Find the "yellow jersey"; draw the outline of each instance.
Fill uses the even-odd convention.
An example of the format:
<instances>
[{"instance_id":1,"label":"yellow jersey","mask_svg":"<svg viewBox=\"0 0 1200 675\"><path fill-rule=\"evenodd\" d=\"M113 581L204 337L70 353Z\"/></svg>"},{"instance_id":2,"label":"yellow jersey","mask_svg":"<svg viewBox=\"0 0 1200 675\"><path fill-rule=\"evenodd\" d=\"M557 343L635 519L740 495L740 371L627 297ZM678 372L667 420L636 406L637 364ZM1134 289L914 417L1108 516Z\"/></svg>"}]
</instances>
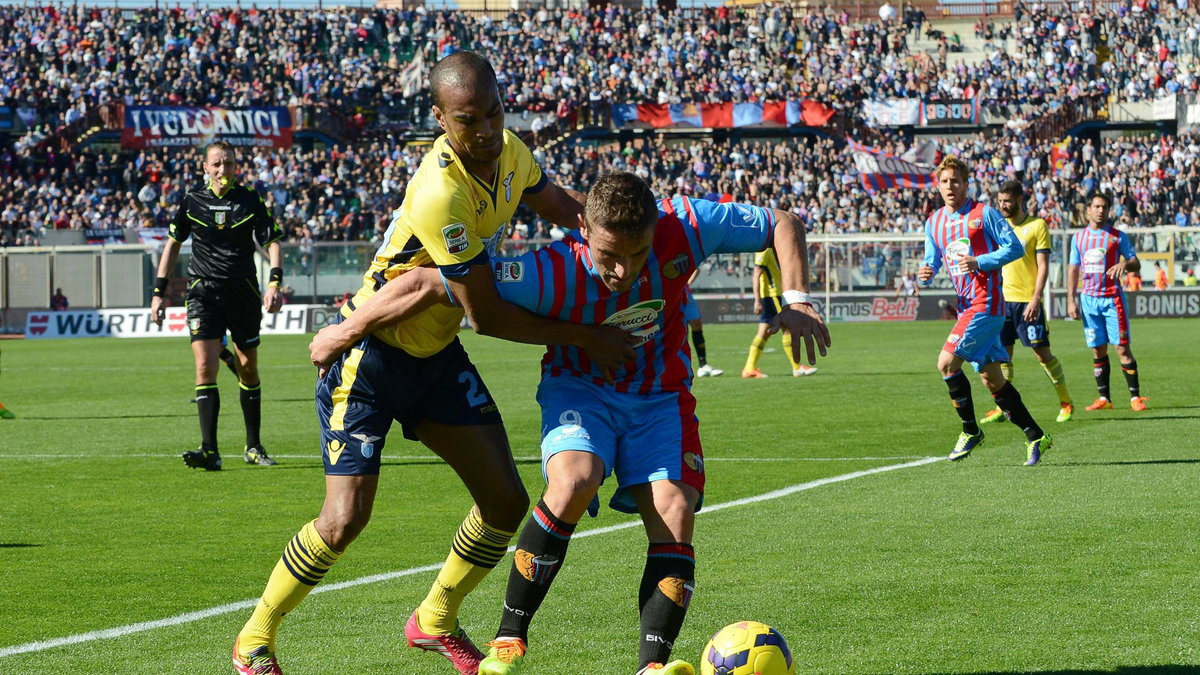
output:
<instances>
[{"instance_id":1,"label":"yellow jersey","mask_svg":"<svg viewBox=\"0 0 1200 675\"><path fill-rule=\"evenodd\" d=\"M547 180L528 148L516 135L506 129L496 175L490 185L471 174L464 167L444 135L437 139L408 183L405 198L393 215L391 222L357 293L341 310L346 317L373 295L389 280L411 269L430 264L438 266L446 277L464 276L479 256L494 254L504 235L503 225L509 221L523 196L543 190ZM465 313L457 306L435 305L404 321L375 331L375 337L416 357L425 358L435 354L454 341Z\"/></svg>"},{"instance_id":2,"label":"yellow jersey","mask_svg":"<svg viewBox=\"0 0 1200 675\"><path fill-rule=\"evenodd\" d=\"M781 270L774 249L770 247L755 254L754 262L756 266L762 268L758 281L758 291L760 299L765 299L782 296Z\"/></svg>"},{"instance_id":3,"label":"yellow jersey","mask_svg":"<svg viewBox=\"0 0 1200 675\"><path fill-rule=\"evenodd\" d=\"M1022 257L1004 266L1002 272L1003 295L1006 302L1031 302L1036 285L1037 271L1037 252L1051 252L1052 244L1047 224L1043 219L1027 215L1020 223L1009 221L1017 237L1024 247L1025 252Z\"/></svg>"}]
</instances>

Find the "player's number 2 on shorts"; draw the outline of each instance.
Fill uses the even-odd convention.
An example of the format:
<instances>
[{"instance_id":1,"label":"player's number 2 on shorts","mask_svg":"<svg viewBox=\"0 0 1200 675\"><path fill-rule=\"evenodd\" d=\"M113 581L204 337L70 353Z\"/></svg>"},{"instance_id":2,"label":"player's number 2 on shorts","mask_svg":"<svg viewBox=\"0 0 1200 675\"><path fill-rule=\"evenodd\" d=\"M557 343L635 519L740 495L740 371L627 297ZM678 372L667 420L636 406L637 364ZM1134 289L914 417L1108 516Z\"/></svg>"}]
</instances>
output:
<instances>
[{"instance_id":1,"label":"player's number 2 on shorts","mask_svg":"<svg viewBox=\"0 0 1200 675\"><path fill-rule=\"evenodd\" d=\"M468 384L467 399L468 404L473 407L477 407L488 402L488 398L485 394L480 392L480 385L479 381L475 375L469 371L463 371L458 378L459 383Z\"/></svg>"}]
</instances>

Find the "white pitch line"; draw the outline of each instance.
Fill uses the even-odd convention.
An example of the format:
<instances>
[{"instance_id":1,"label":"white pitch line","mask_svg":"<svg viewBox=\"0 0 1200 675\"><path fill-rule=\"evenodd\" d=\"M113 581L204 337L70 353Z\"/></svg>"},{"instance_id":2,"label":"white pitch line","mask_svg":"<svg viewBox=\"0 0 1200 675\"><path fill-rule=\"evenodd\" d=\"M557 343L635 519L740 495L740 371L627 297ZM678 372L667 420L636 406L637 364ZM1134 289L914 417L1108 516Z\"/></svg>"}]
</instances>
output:
<instances>
[{"instance_id":1,"label":"white pitch line","mask_svg":"<svg viewBox=\"0 0 1200 675\"><path fill-rule=\"evenodd\" d=\"M884 461L928 459L927 455L909 455L905 456L826 457L705 457L705 462L826 462L849 461ZM129 454L103 455L80 453L78 454L0 454L0 460L41 459L150 459L179 460L178 454ZM429 460L442 461L436 456L432 454L415 456L385 456L386 460L406 461L411 460ZM320 462L320 455L282 454L270 454L277 459L305 459ZM541 456L516 456L513 460L522 461L539 461Z\"/></svg>"},{"instance_id":2,"label":"white pitch line","mask_svg":"<svg viewBox=\"0 0 1200 675\"><path fill-rule=\"evenodd\" d=\"M257 598L241 601L157 620L137 623L118 627L0 648L0 658L99 640L117 638L136 633L185 624L251 608L257 604ZM914 461L863 470L802 483L758 495L707 506L700 512L703 514L780 498L822 486L880 473L924 465L943 460L939 457L927 457ZM330 592L439 570L442 565L437 564L361 577L357 579L317 586L311 593ZM595 536L632 528L641 525L641 520L632 520L613 525L574 533L573 539ZM514 552L515 547L508 547L508 553Z\"/></svg>"}]
</instances>

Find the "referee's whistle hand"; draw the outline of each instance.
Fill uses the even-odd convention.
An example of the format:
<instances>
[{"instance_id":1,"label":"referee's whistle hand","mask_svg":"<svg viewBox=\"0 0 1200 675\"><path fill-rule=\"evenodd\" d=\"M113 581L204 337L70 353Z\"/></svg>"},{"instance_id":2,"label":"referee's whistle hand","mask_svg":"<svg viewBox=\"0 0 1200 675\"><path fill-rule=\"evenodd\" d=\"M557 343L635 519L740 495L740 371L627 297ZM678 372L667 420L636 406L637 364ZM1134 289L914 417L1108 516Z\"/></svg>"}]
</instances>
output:
<instances>
[{"instance_id":1,"label":"referee's whistle hand","mask_svg":"<svg viewBox=\"0 0 1200 675\"><path fill-rule=\"evenodd\" d=\"M267 289L263 296L263 309L269 313L276 313L280 311L282 304L282 295L278 287L271 286Z\"/></svg>"},{"instance_id":2,"label":"referee's whistle hand","mask_svg":"<svg viewBox=\"0 0 1200 675\"><path fill-rule=\"evenodd\" d=\"M166 304L163 297L154 297L150 308L151 316L151 320L157 325L161 327L165 318Z\"/></svg>"}]
</instances>

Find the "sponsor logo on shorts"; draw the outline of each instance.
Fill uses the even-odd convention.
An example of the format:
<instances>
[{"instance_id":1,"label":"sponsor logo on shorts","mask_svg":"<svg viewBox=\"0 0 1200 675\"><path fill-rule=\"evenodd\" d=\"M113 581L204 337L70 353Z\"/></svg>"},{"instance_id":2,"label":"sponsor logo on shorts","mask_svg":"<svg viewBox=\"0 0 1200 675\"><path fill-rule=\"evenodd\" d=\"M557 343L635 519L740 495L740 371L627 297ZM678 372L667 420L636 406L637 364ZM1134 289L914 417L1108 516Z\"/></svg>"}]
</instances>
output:
<instances>
[{"instance_id":1,"label":"sponsor logo on shorts","mask_svg":"<svg viewBox=\"0 0 1200 675\"><path fill-rule=\"evenodd\" d=\"M550 555L538 556L519 548L514 555L514 564L519 573L530 582L540 585L549 584L561 563L558 557Z\"/></svg>"},{"instance_id":2,"label":"sponsor logo on shorts","mask_svg":"<svg viewBox=\"0 0 1200 675\"><path fill-rule=\"evenodd\" d=\"M567 425L559 428L559 433L550 439L550 443L558 443L568 439L590 440L590 434L579 425Z\"/></svg>"},{"instance_id":3,"label":"sponsor logo on shorts","mask_svg":"<svg viewBox=\"0 0 1200 675\"><path fill-rule=\"evenodd\" d=\"M330 464L335 466L346 448L346 444L335 439L330 441L327 445L327 452Z\"/></svg>"},{"instance_id":4,"label":"sponsor logo on shorts","mask_svg":"<svg viewBox=\"0 0 1200 675\"><path fill-rule=\"evenodd\" d=\"M499 261L495 263L495 280L497 283L518 282L524 277L524 263L521 261Z\"/></svg>"},{"instance_id":5,"label":"sponsor logo on shorts","mask_svg":"<svg viewBox=\"0 0 1200 675\"><path fill-rule=\"evenodd\" d=\"M444 227L442 231L443 236L448 252L452 254L460 253L466 250L469 246L466 227L464 223L456 223Z\"/></svg>"},{"instance_id":6,"label":"sponsor logo on shorts","mask_svg":"<svg viewBox=\"0 0 1200 675\"><path fill-rule=\"evenodd\" d=\"M693 471L703 474L704 470L704 465L703 458L695 453L691 452L686 452L683 456L683 460L686 466Z\"/></svg>"},{"instance_id":7,"label":"sponsor logo on shorts","mask_svg":"<svg viewBox=\"0 0 1200 675\"><path fill-rule=\"evenodd\" d=\"M687 253L681 253L665 263L662 268L662 275L668 279L675 279L688 270L690 263Z\"/></svg>"}]
</instances>

